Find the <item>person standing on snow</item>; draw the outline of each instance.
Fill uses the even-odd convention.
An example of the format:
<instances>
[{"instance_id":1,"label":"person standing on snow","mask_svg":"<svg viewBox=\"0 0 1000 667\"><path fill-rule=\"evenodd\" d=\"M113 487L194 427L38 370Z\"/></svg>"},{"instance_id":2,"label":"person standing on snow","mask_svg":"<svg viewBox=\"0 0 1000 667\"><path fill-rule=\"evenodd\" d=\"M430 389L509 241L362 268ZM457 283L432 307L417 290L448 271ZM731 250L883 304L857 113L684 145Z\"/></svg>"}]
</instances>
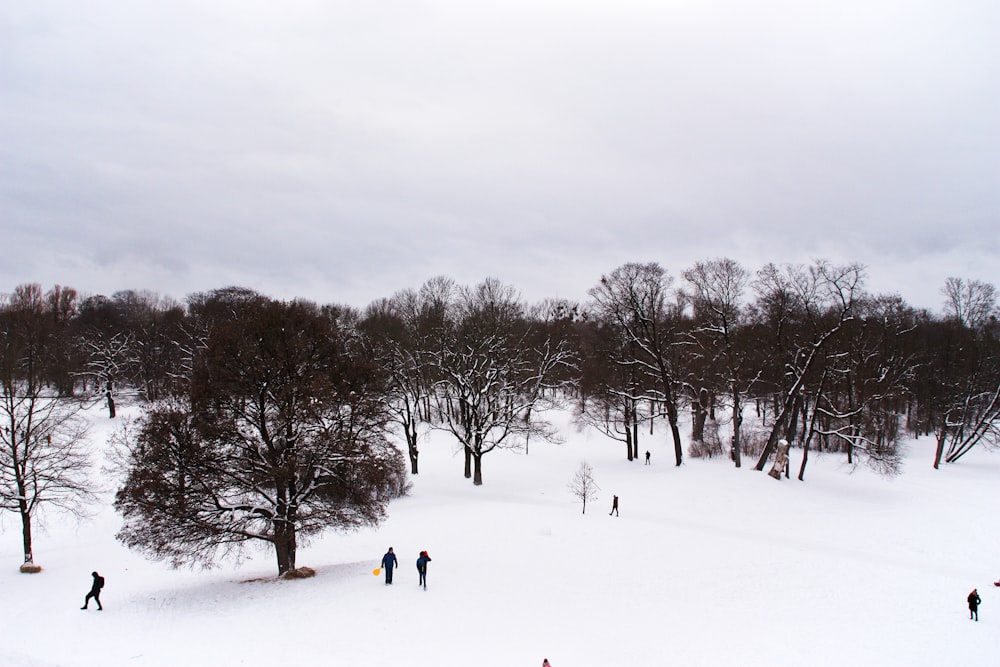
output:
<instances>
[{"instance_id":1,"label":"person standing on snow","mask_svg":"<svg viewBox=\"0 0 1000 667\"><path fill-rule=\"evenodd\" d=\"M381 564L385 571L385 585L391 585L392 583L393 568L398 566L398 561L392 547L389 547L387 552L383 557Z\"/></svg>"},{"instance_id":2,"label":"person standing on snow","mask_svg":"<svg viewBox=\"0 0 1000 667\"><path fill-rule=\"evenodd\" d=\"M978 607L982 600L978 594L977 589L973 589L971 593L969 594L967 599L970 612L970 620L978 621Z\"/></svg>"},{"instance_id":3,"label":"person standing on snow","mask_svg":"<svg viewBox=\"0 0 1000 667\"><path fill-rule=\"evenodd\" d=\"M91 590L85 597L85 605L80 609L84 610L88 609L89 600L93 598L98 605L98 610L104 610L99 596L105 582L104 578L95 571L92 573L93 581Z\"/></svg>"},{"instance_id":4,"label":"person standing on snow","mask_svg":"<svg viewBox=\"0 0 1000 667\"><path fill-rule=\"evenodd\" d=\"M613 495L613 503L611 512L609 512L609 516L613 514L613 515L618 516L618 508L619 500L617 495Z\"/></svg>"},{"instance_id":5,"label":"person standing on snow","mask_svg":"<svg viewBox=\"0 0 1000 667\"><path fill-rule=\"evenodd\" d=\"M419 580L418 585L422 585L426 591L426 583L427 563L431 561L427 551L421 551L419 556L416 562L416 566L419 574Z\"/></svg>"}]
</instances>

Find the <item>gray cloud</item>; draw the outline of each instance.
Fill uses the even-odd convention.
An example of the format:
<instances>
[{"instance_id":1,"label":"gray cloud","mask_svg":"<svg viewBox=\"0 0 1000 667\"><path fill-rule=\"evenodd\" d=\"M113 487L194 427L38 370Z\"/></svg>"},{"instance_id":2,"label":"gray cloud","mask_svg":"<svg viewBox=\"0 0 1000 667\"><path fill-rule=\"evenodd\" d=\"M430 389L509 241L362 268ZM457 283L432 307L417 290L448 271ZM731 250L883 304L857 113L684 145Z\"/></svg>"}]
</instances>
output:
<instances>
[{"instance_id":1,"label":"gray cloud","mask_svg":"<svg viewBox=\"0 0 1000 667\"><path fill-rule=\"evenodd\" d=\"M496 275L531 297L582 297L601 275L624 261L659 261L676 275L697 260L728 255L754 269L769 261L859 261L868 265L872 290L899 293L918 306L937 307L943 278L954 274L997 283L1000 267L995 231L1000 200L1000 4L971 0L796 2L446 2L176 2L161 6L106 0L86 4L44 0L0 10L0 211L5 249L0 290L28 281L68 284L92 293L144 287L180 298L190 292L239 283L278 296L362 304L443 273L465 283Z\"/></svg>"}]
</instances>

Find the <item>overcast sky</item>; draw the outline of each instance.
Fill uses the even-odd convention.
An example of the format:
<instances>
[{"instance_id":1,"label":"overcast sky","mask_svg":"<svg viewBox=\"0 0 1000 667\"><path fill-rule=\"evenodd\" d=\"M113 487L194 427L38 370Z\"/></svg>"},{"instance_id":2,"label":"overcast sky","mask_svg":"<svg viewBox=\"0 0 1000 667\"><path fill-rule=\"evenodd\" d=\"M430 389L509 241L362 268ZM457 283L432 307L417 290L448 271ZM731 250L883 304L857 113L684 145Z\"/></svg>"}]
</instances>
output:
<instances>
[{"instance_id":1,"label":"overcast sky","mask_svg":"<svg viewBox=\"0 0 1000 667\"><path fill-rule=\"evenodd\" d=\"M239 284L278 298L300 297L359 306L443 274L468 285L493 276L519 289L527 301L558 296L582 301L601 275L628 261L658 261L675 277L698 260L730 256L755 271L768 262L860 262L868 266L870 291L898 293L911 304L937 310L948 275L1000 283L1000 7L998 0L604 0L599 2L538 0L169 0L33 0L0 5L0 293L26 282L69 285L88 295L143 288L180 299L192 292Z\"/></svg>"}]
</instances>

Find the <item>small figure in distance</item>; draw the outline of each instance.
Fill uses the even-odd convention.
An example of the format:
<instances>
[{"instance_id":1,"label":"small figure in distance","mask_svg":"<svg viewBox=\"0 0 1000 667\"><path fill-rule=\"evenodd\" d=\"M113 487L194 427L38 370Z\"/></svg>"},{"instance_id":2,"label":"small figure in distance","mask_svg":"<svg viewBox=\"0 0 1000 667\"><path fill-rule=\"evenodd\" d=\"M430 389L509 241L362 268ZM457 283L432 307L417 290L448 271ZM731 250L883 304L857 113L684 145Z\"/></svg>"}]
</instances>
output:
<instances>
[{"instance_id":1,"label":"small figure in distance","mask_svg":"<svg viewBox=\"0 0 1000 667\"><path fill-rule=\"evenodd\" d=\"M651 453L647 450L645 453L645 465L650 465L650 463Z\"/></svg>"},{"instance_id":2,"label":"small figure in distance","mask_svg":"<svg viewBox=\"0 0 1000 667\"><path fill-rule=\"evenodd\" d=\"M105 582L104 578L95 571L92 572L93 582L90 592L85 597L85 605L80 609L84 610L88 609L89 601L92 597L98 605L98 610L104 610L99 596Z\"/></svg>"},{"instance_id":3,"label":"small figure in distance","mask_svg":"<svg viewBox=\"0 0 1000 667\"><path fill-rule=\"evenodd\" d=\"M426 583L427 563L431 561L427 551L421 551L419 556L416 562L416 566L419 574L419 580L418 585L422 585L425 590L427 589Z\"/></svg>"},{"instance_id":4,"label":"small figure in distance","mask_svg":"<svg viewBox=\"0 0 1000 667\"><path fill-rule=\"evenodd\" d=\"M619 500L617 495L613 495L613 503L611 512L609 512L609 516L612 515L619 516L618 511Z\"/></svg>"},{"instance_id":5,"label":"small figure in distance","mask_svg":"<svg viewBox=\"0 0 1000 667\"><path fill-rule=\"evenodd\" d=\"M381 564L385 571L385 585L392 585L393 572L393 568L398 565L398 561L392 547L389 547L387 552L383 557Z\"/></svg>"},{"instance_id":6,"label":"small figure in distance","mask_svg":"<svg viewBox=\"0 0 1000 667\"><path fill-rule=\"evenodd\" d=\"M981 603L981 599L975 587L969 595L967 599L970 612L970 620L973 619L978 622L978 607Z\"/></svg>"}]
</instances>

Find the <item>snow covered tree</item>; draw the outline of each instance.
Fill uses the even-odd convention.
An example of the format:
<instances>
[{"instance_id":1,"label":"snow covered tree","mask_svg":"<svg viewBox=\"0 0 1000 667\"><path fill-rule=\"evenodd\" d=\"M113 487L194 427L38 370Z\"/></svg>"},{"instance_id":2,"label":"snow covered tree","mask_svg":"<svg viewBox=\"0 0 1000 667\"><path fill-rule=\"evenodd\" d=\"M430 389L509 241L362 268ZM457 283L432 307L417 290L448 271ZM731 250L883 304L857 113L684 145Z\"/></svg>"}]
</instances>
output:
<instances>
[{"instance_id":1,"label":"snow covered tree","mask_svg":"<svg viewBox=\"0 0 1000 667\"><path fill-rule=\"evenodd\" d=\"M778 441L793 429L807 383L817 380L817 372L822 363L831 340L841 332L847 322L853 318L856 299L860 296L864 276L863 267L853 264L840 266L817 260L812 266L786 265L783 269L769 264L759 271L753 284L761 303L760 311L774 333L778 356L771 361L776 376L777 396L777 412L769 438L755 466L756 471L763 470Z\"/></svg>"},{"instance_id":2,"label":"snow covered tree","mask_svg":"<svg viewBox=\"0 0 1000 667\"><path fill-rule=\"evenodd\" d=\"M522 447L531 436L551 441L556 439L556 432L541 416L559 388L568 382L563 369L573 363L574 355L564 339L548 333L538 334L524 316L524 310L514 290L493 279L488 279L475 287L461 289L447 329L439 341L439 346L432 354L438 379L435 394L440 406L442 428L456 437L465 454L465 476L478 486L482 484L482 457L495 449Z\"/></svg>"},{"instance_id":3,"label":"snow covered tree","mask_svg":"<svg viewBox=\"0 0 1000 667\"><path fill-rule=\"evenodd\" d=\"M906 346L915 326L913 312L896 296L858 298L856 302L855 316L845 324L839 336L831 342L822 365L821 381L816 384L811 403L814 411L811 427L803 428L803 459L798 478L803 479L811 436L815 433L828 443L834 441L844 445L851 463L856 453L869 466L886 475L898 474L901 458L899 447L901 414L917 362L913 353L907 351Z\"/></svg>"},{"instance_id":4,"label":"snow covered tree","mask_svg":"<svg viewBox=\"0 0 1000 667\"><path fill-rule=\"evenodd\" d=\"M743 294L749 280L749 271L733 260L724 258L697 263L682 274L691 286L695 321L694 337L708 362L701 366L714 377L706 379L703 384L718 387L720 394L728 395L732 416L732 459L737 467L741 467L741 428L743 417L743 399L755 377L748 372L748 347L740 345L740 335L745 317Z\"/></svg>"},{"instance_id":5,"label":"snow covered tree","mask_svg":"<svg viewBox=\"0 0 1000 667\"><path fill-rule=\"evenodd\" d=\"M189 404L163 403L144 416L128 441L128 475L115 500L125 522L117 538L132 548L176 564L210 563L218 552L238 551L249 541L269 542L275 551L279 575L295 568L298 542L329 529L346 530L381 522L388 500L404 490L405 465L401 454L387 441L382 379L376 365L347 349L331 321L310 304L253 299L242 304L234 317L224 319L211 330L204 352L196 362Z\"/></svg>"},{"instance_id":6,"label":"snow covered tree","mask_svg":"<svg viewBox=\"0 0 1000 667\"><path fill-rule=\"evenodd\" d=\"M938 438L933 467L938 468L941 462L955 462L977 446L1000 447L1000 324L997 317L996 289L990 284L953 278L949 278L943 291L948 297L946 308L947 319L937 325L933 338L926 342L926 366L922 371L926 382L932 389L926 399L934 405L934 431Z\"/></svg>"},{"instance_id":7,"label":"snow covered tree","mask_svg":"<svg viewBox=\"0 0 1000 667\"><path fill-rule=\"evenodd\" d=\"M450 279L438 277L428 281L419 291L405 290L396 293L392 298L375 302L369 306L361 325L381 365L387 373L387 404L392 420L402 428L410 462L410 473L416 475L419 471L419 455L418 440L420 423L430 421L429 405L433 392L435 366L431 355L445 331L449 304L456 288Z\"/></svg>"},{"instance_id":8,"label":"snow covered tree","mask_svg":"<svg viewBox=\"0 0 1000 667\"><path fill-rule=\"evenodd\" d=\"M61 395L47 384L46 371L48 364L58 353L59 338L54 329L56 322L46 308L40 288L34 284L19 286L0 308L0 509L17 513L21 520L24 563L29 568L34 562L32 527L37 510L48 505L80 516L95 497L88 477L89 453L86 447L86 423L82 416L82 403L72 396Z\"/></svg>"}]
</instances>

